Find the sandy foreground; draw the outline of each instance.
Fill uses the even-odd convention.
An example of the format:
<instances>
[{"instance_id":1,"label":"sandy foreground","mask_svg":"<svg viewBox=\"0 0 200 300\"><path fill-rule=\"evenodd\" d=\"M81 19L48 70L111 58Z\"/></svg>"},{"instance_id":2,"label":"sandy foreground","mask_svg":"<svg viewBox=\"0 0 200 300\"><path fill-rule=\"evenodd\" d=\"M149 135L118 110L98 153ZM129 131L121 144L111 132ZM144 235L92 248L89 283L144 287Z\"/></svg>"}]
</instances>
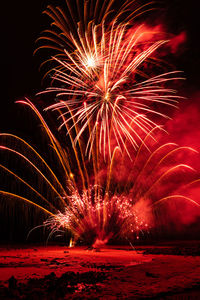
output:
<instances>
[{"instance_id":1,"label":"sandy foreground","mask_svg":"<svg viewBox=\"0 0 200 300\"><path fill-rule=\"evenodd\" d=\"M59 246L19 248L0 247L0 299L152 299L200 299L200 250L199 246L175 246L156 246L137 247L136 251L132 250L131 247L108 247L99 251L91 250L87 250L86 247L80 247L70 248Z\"/></svg>"}]
</instances>

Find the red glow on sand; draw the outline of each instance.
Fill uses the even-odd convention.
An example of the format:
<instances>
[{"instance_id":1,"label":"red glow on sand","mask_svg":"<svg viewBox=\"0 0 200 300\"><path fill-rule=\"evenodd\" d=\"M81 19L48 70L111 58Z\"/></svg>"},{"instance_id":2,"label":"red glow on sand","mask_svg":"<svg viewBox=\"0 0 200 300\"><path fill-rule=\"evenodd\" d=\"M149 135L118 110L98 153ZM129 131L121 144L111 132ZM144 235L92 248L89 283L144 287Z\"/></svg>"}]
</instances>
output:
<instances>
[{"instance_id":1,"label":"red glow on sand","mask_svg":"<svg viewBox=\"0 0 200 300\"><path fill-rule=\"evenodd\" d=\"M8 295L13 297L22 295L31 300L39 291L40 298L46 299L50 298L54 299L71 297L91 299L96 298L112 299L114 297L127 298L131 299L136 296L136 299L154 297L165 296L176 295L178 291L184 295L192 295L195 288L200 280L200 257L187 256L183 256L184 253L194 253L195 249L193 243L183 244L172 243L168 247L165 243L161 246L144 246L131 251L131 247L109 247L105 248L99 252L89 251L82 247L69 249L65 247L35 247L10 249L0 248L0 263L3 268L3 272L0 272L0 297L6 300ZM179 246L183 254L181 255L176 253L177 246ZM197 289L194 299L199 299L199 293Z\"/></svg>"}]
</instances>

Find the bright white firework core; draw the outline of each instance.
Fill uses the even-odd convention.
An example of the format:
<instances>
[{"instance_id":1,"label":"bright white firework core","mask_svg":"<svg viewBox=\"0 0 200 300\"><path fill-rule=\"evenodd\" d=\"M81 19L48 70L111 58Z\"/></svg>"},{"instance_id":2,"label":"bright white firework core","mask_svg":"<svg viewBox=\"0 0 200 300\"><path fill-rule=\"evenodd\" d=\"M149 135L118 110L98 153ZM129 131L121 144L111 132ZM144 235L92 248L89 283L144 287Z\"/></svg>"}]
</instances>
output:
<instances>
[{"instance_id":1,"label":"bright white firework core","mask_svg":"<svg viewBox=\"0 0 200 300\"><path fill-rule=\"evenodd\" d=\"M96 66L95 59L92 57L88 57L87 60L86 65L89 67L95 67Z\"/></svg>"}]
</instances>

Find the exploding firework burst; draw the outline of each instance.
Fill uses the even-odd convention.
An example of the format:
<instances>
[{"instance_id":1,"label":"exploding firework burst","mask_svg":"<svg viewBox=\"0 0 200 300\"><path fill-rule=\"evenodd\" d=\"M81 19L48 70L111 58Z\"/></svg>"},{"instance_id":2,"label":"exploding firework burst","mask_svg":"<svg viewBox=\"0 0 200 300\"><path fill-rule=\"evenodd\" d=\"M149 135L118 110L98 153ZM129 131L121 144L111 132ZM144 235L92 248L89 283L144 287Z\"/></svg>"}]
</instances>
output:
<instances>
[{"instance_id":1,"label":"exploding firework burst","mask_svg":"<svg viewBox=\"0 0 200 300\"><path fill-rule=\"evenodd\" d=\"M44 12L44 13L50 17L53 22L51 24L51 29L43 31L42 36L37 40L44 42L36 49L36 53L40 49L50 49L56 51L56 56L59 57L65 56L64 49L68 49L71 53L79 47L83 49L88 49L88 42L92 34L92 29L93 25L100 26L103 24L108 32L111 26L111 20L118 23L126 23L132 21L140 15L153 9L152 2L148 2L143 5L139 5L134 1L127 0L122 3L118 0L108 0L104 1L100 0L96 1L93 0L89 1L79 0L75 1L71 0L67 0L65 8L59 7L55 7L50 4ZM44 63L51 61L53 59L50 59ZM84 35L87 31L87 37Z\"/></svg>"},{"instance_id":2,"label":"exploding firework burst","mask_svg":"<svg viewBox=\"0 0 200 300\"><path fill-rule=\"evenodd\" d=\"M60 212L44 221L44 225L50 229L51 234L57 233L60 230L67 229L73 233L75 242L80 239L87 242L97 246L98 243L105 244L111 239L113 239L121 237L133 239L133 237L139 238L139 234L144 231L147 232L149 228L149 221L150 209L143 204L142 206L143 214L138 208L138 204L133 204L128 197L115 195L107 200L99 195L96 202L92 196L92 190L87 190L81 195L76 191L72 194L71 199L72 207L67 207L63 213Z\"/></svg>"},{"instance_id":3,"label":"exploding firework burst","mask_svg":"<svg viewBox=\"0 0 200 300\"><path fill-rule=\"evenodd\" d=\"M95 142L99 143L99 152L110 159L116 144L121 150L124 146L127 153L131 159L131 157L125 145L126 138L136 150L143 136L149 132L156 126L155 117L169 118L165 113L160 112L161 106L177 107L178 100L182 98L176 95L176 91L166 86L169 81L174 81L178 79L182 79L179 72L174 71L154 76L150 75L147 67L144 67L144 63L152 64L151 56L157 49L167 42L167 40L156 40L156 35L160 35L151 29L146 29L144 25L140 26L136 29L128 30L128 24L118 24L114 21L109 32L105 30L104 22L101 26L91 24L91 33L86 31L81 34L78 30L79 44L72 34L71 38L76 49L73 53L64 49L62 58L53 57L54 61L58 64L57 68L53 69L52 82L53 86L40 93L55 93L59 101L55 104L51 105L46 109L62 110L64 118L60 128L66 123L69 124L68 133L73 127L69 126L72 118L69 111L72 111L76 122L81 128L74 141L76 143L87 128L90 128L87 148L86 153L91 157L92 149ZM84 45L87 40L87 46Z\"/></svg>"},{"instance_id":4,"label":"exploding firework burst","mask_svg":"<svg viewBox=\"0 0 200 300\"><path fill-rule=\"evenodd\" d=\"M96 245L107 242L111 239L126 238L134 240L154 226L154 222L159 223L159 215L155 214L161 204L167 201L174 201L179 198L184 199L195 205L199 204L181 193L181 188L177 193L177 184L183 188L191 179L195 179L194 169L185 163L179 163L176 154L183 151L196 152L190 147L179 147L171 142L160 146L152 144L150 132L141 143L131 164L124 151L122 154L117 146L113 153L111 161L108 165L93 151L92 162L85 161L84 150L86 146L83 141L75 147L71 135L71 154L67 153L67 149L62 147L35 106L28 100L20 102L30 107L38 117L48 138L56 160L56 164L62 168L62 184L58 177L43 157L29 144L19 137L9 134L1 134L1 138L6 140L5 145L0 146L1 151L9 152L28 169L31 174L31 178L37 177L37 183L26 180L8 167L1 165L4 174L11 176L21 185L27 189L27 196L1 190L0 192L4 197L22 201L27 205L32 205L49 216L42 226L50 228L50 236L61 231L70 231L75 241L81 240L86 243ZM8 146L8 141L12 139L12 147ZM173 181L179 173L179 180ZM160 132L160 127L152 130ZM146 145L153 151L148 152ZM23 151L18 150L22 145Z\"/></svg>"}]
</instances>

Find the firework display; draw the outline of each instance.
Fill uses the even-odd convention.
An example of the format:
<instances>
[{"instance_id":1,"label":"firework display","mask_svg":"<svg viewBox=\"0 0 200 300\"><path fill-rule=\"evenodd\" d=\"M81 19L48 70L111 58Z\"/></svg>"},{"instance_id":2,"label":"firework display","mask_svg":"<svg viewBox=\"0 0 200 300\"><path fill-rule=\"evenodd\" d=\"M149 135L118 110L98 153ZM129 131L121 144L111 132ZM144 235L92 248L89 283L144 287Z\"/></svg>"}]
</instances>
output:
<instances>
[{"instance_id":1,"label":"firework display","mask_svg":"<svg viewBox=\"0 0 200 300\"><path fill-rule=\"evenodd\" d=\"M171 80L176 80L181 78L178 72L170 72L149 78L139 70L142 64L149 58L156 49L167 41L163 40L151 43L149 40L142 48L141 43L145 36L153 33L144 30L141 25L132 35L131 38L126 38L126 25L112 26L110 34L106 35L102 26L101 40L97 43L96 31L94 27L92 44L89 49L84 51L78 47L78 51L72 55L66 51L66 59L62 60L54 58L60 66L52 77L55 83L64 84L65 87L50 87L44 92L55 92L59 102L48 107L47 109L56 109L64 111L62 115L66 118L62 123L60 129L65 123L69 124L71 120L70 111L73 111L73 117L81 128L81 130L74 140L75 144L89 125L90 131L86 153L89 152L90 158L95 139L98 135L99 152L102 153L105 160L106 154L111 158L112 152L116 145L121 149L125 148L129 156L130 156L124 141L128 138L135 150L138 146L138 140L142 140L142 133L147 134L156 124L153 120L154 115L168 118L168 116L154 109L151 105L160 104L175 107L180 96L173 95L177 92L172 89L167 89L163 84ZM136 81L136 75L141 74L149 79ZM74 127L69 126L68 132Z\"/></svg>"},{"instance_id":2,"label":"firework display","mask_svg":"<svg viewBox=\"0 0 200 300\"><path fill-rule=\"evenodd\" d=\"M147 134L134 155L131 162L125 151L121 152L118 146L114 150L111 161L107 164L95 149L91 161L85 159L84 151L87 145L83 141L75 146L71 132L69 142L72 146L69 154L55 137L40 113L29 99L19 102L29 107L39 119L54 155L54 163L62 172L62 183L53 169L39 153L26 141L14 135L8 134L1 134L1 138L6 140L6 146L0 146L1 150L12 154L32 175L37 177L36 182L31 184L22 177L1 164L3 172L14 177L18 184L27 189L27 197L22 195L1 190L1 194L6 198L18 199L43 211L48 219L41 225L50 229L50 236L68 230L72 234L74 242L81 241L90 244L97 245L106 243L111 239L121 238L133 240L138 238L160 222L160 215L156 212L162 210L162 204L169 200L174 201L180 198L189 202L193 205L199 205L194 200L181 194L183 189L191 180L195 181L195 170L187 164L179 161L178 156L179 152L197 153L194 149L187 147L180 147L173 143L160 144L156 142L152 143L151 132ZM180 188L177 194L177 181L173 181L179 173ZM156 126L153 130L159 134L164 130ZM78 134L77 127L73 134ZM19 146L25 150L19 151ZM12 146L8 146L9 139Z\"/></svg>"},{"instance_id":3,"label":"firework display","mask_svg":"<svg viewBox=\"0 0 200 300\"><path fill-rule=\"evenodd\" d=\"M48 43L38 47L36 51L42 48L49 48L55 53L44 63L49 63L49 69L45 75L50 75L52 85L37 94L52 99L51 104L44 109L59 119L59 133L53 132L38 108L28 98L17 102L29 108L39 121L48 145L49 154L53 157L51 162L29 143L16 135L0 133L1 143L0 150L14 157L24 168L27 179L9 166L1 164L0 167L4 175L14 178L19 187L23 187L24 193L4 190L0 190L3 199L19 200L42 211L46 217L44 223L38 225L49 229L49 236L67 231L75 243L82 241L95 247L105 244L116 239L134 241L163 222L161 216L167 208L166 203L182 199L192 205L200 205L186 193L188 187L198 181L195 171L184 156L185 151L192 155L196 155L196 151L189 147L179 147L176 143L162 142L165 131L161 125L161 120L170 118L170 108L176 108L178 103L183 97L176 95L176 90L168 85L183 78L181 72L172 70L163 73L155 55L168 41L161 32L145 25L133 25L134 19L145 11L151 10L150 3L137 7L133 7L134 1L126 1L122 4L112 0L102 1L67 1L66 13L62 8L49 6L45 12L53 19L53 29L45 31L39 39ZM113 9L116 4L119 10ZM56 96L56 103L52 102Z\"/></svg>"}]
</instances>

